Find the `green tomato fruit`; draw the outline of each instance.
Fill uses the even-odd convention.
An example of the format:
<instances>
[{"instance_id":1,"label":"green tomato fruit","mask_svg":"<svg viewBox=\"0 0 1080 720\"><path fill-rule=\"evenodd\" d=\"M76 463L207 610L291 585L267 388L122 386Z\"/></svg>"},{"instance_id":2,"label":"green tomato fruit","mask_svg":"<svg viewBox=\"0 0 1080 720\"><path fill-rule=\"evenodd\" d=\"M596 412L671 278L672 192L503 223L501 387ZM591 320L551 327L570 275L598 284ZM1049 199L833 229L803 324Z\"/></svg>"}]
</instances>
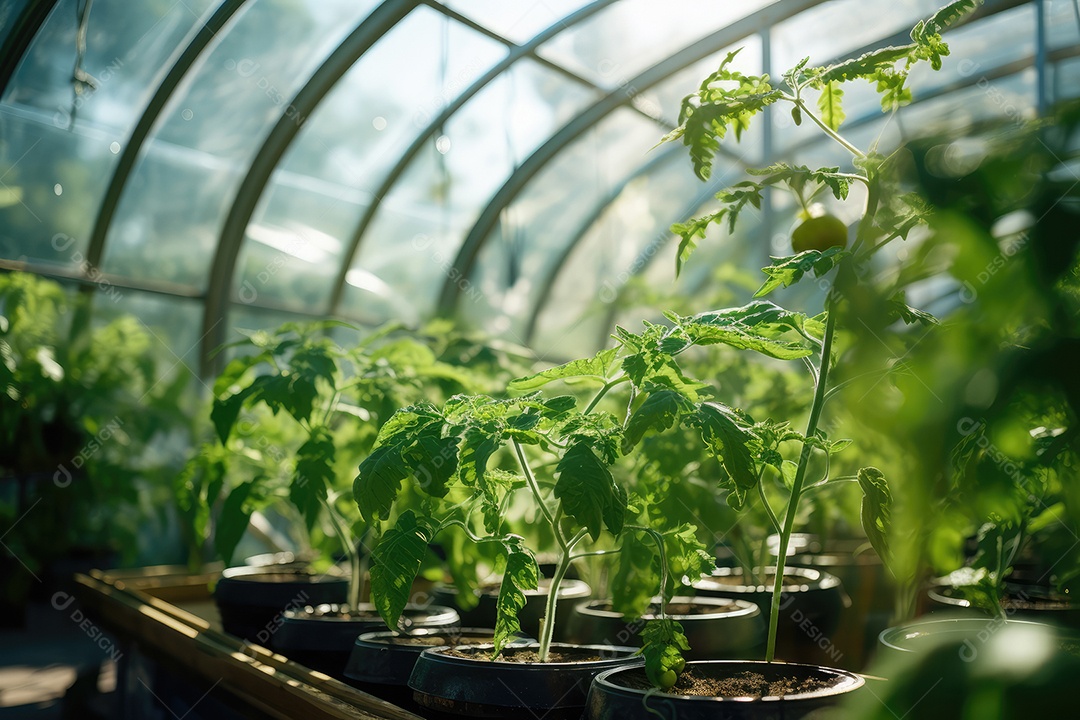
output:
<instances>
[{"instance_id":1,"label":"green tomato fruit","mask_svg":"<svg viewBox=\"0 0 1080 720\"><path fill-rule=\"evenodd\" d=\"M812 250L824 251L832 247L844 248L847 244L847 227L840 219L832 215L826 214L804 220L792 233L792 248L797 253Z\"/></svg>"},{"instance_id":2,"label":"green tomato fruit","mask_svg":"<svg viewBox=\"0 0 1080 720\"><path fill-rule=\"evenodd\" d=\"M675 671L668 669L670 670L665 670L660 673L658 678L660 689L667 690L674 686L678 677Z\"/></svg>"},{"instance_id":3,"label":"green tomato fruit","mask_svg":"<svg viewBox=\"0 0 1080 720\"><path fill-rule=\"evenodd\" d=\"M669 669L676 673L677 675L682 673L685 667L685 660L681 657L676 661L671 664Z\"/></svg>"}]
</instances>

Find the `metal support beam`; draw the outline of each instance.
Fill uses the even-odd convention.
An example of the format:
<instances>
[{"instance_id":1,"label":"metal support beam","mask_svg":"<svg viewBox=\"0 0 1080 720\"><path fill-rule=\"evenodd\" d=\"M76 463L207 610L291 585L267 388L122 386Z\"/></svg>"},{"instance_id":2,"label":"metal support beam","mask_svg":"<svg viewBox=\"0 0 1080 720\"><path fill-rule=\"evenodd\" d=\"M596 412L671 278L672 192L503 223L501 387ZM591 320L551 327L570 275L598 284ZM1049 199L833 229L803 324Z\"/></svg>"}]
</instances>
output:
<instances>
[{"instance_id":1,"label":"metal support beam","mask_svg":"<svg viewBox=\"0 0 1080 720\"><path fill-rule=\"evenodd\" d=\"M453 264L462 278L468 276L483 244L496 226L503 211L516 197L532 178L568 145L617 109L630 103L637 93L646 90L686 67L765 27L778 23L821 3L824 0L790 0L784 3L776 3L737 21L695 42L648 69L599 100L564 126L530 156L493 196L468 234ZM447 278L441 291L438 310L443 315L453 314L460 290L457 282Z\"/></svg>"},{"instance_id":2,"label":"metal support beam","mask_svg":"<svg viewBox=\"0 0 1080 720\"><path fill-rule=\"evenodd\" d=\"M448 119L484 88L503 73L522 57L530 56L537 47L564 30L580 22L612 4L616 0L599 0L585 6L542 31L524 45L511 46L507 57L495 65L461 93L421 130L393 167L375 192L371 203L365 210L342 256L342 265L336 278L326 313L331 316L337 313L344 293L345 278L359 250L360 244L385 197L424 146L431 134L446 123Z\"/></svg>"},{"instance_id":3,"label":"metal support beam","mask_svg":"<svg viewBox=\"0 0 1080 720\"><path fill-rule=\"evenodd\" d=\"M215 364L210 360L211 352L226 340L225 320L232 295L236 262L245 233L257 204L273 172L302 126L295 118L308 118L325 96L360 57L419 4L417 0L385 0L336 48L286 106L291 111L280 118L255 155L247 174L241 184L224 224L210 274L204 317L202 348L202 372L207 375L213 374Z\"/></svg>"},{"instance_id":4,"label":"metal support beam","mask_svg":"<svg viewBox=\"0 0 1080 720\"><path fill-rule=\"evenodd\" d=\"M15 21L0 50L0 98L6 93L9 84L21 60L48 17L58 0L31 0Z\"/></svg>"},{"instance_id":5,"label":"metal support beam","mask_svg":"<svg viewBox=\"0 0 1080 720\"><path fill-rule=\"evenodd\" d=\"M90 237L86 258L91 267L98 267L104 254L104 244L114 215L127 182L147 138L173 93L209 44L226 23L237 13L247 0L224 0L207 22L199 29L168 72L147 104L141 116L124 145L97 213Z\"/></svg>"}]
</instances>

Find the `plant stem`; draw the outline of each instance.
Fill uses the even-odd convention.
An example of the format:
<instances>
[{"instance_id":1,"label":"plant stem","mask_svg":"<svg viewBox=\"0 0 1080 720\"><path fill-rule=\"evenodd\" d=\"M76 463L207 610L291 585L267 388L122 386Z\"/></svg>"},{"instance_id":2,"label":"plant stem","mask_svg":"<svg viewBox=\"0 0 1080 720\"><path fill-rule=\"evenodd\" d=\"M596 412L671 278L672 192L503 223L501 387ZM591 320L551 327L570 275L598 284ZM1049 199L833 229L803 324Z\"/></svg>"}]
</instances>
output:
<instances>
[{"instance_id":1,"label":"plant stem","mask_svg":"<svg viewBox=\"0 0 1080 720\"><path fill-rule=\"evenodd\" d=\"M585 535L587 531L583 528L566 544L559 556L549 589L545 605L545 611L541 622L538 654L540 662L547 662L553 635L559 589L572 560L571 552L573 548Z\"/></svg>"},{"instance_id":2,"label":"plant stem","mask_svg":"<svg viewBox=\"0 0 1080 720\"><path fill-rule=\"evenodd\" d=\"M757 484L758 491L763 506L767 514L774 531L778 533L782 530L778 520L768 501L764 490L763 481L766 466L763 465L758 477Z\"/></svg>"},{"instance_id":3,"label":"plant stem","mask_svg":"<svg viewBox=\"0 0 1080 720\"><path fill-rule=\"evenodd\" d=\"M621 383L629 381L629 376L623 375L624 376L608 382L599 390L590 403L584 410L582 414L589 414L606 394L610 390Z\"/></svg>"},{"instance_id":4,"label":"plant stem","mask_svg":"<svg viewBox=\"0 0 1080 720\"><path fill-rule=\"evenodd\" d=\"M352 536L345 528L331 502L327 497L322 497L321 501L328 514L333 528L349 561L351 575L348 588L348 605L351 610L359 605L360 590L362 581L359 554L353 544Z\"/></svg>"},{"instance_id":5,"label":"plant stem","mask_svg":"<svg viewBox=\"0 0 1080 720\"><path fill-rule=\"evenodd\" d=\"M823 132L842 146L855 156L861 158L866 156L863 152L826 124L810 109L802 98L798 97L794 101L804 115L809 117Z\"/></svg>"},{"instance_id":6,"label":"plant stem","mask_svg":"<svg viewBox=\"0 0 1080 720\"><path fill-rule=\"evenodd\" d=\"M530 469L521 446L515 438L512 442L520 465L529 487L535 499L543 514L553 529L554 535L563 553L568 555L568 548L558 523L544 500L539 487Z\"/></svg>"},{"instance_id":7,"label":"plant stem","mask_svg":"<svg viewBox=\"0 0 1080 720\"><path fill-rule=\"evenodd\" d=\"M769 621L769 628L765 661L770 662L774 660L776 638L787 551L810 457L812 453L812 446L808 443L803 444L798 465L780 536ZM820 368L805 435L808 439L816 434L824 398L836 321L834 311L829 307L822 347Z\"/></svg>"}]
</instances>

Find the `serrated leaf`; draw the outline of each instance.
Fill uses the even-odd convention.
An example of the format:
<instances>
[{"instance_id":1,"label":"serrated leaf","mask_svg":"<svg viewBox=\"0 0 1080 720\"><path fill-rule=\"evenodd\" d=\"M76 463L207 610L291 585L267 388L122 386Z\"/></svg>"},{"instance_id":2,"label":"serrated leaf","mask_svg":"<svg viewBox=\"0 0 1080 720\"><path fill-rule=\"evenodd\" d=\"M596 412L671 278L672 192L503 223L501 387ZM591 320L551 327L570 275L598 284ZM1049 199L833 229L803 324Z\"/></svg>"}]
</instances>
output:
<instances>
[{"instance_id":1,"label":"serrated leaf","mask_svg":"<svg viewBox=\"0 0 1080 720\"><path fill-rule=\"evenodd\" d=\"M861 520L864 531L872 546L887 567L891 556L889 550L888 538L891 522L891 495L883 473L876 468L866 467L858 470L857 479L863 493L861 508Z\"/></svg>"},{"instance_id":2,"label":"serrated leaf","mask_svg":"<svg viewBox=\"0 0 1080 720\"><path fill-rule=\"evenodd\" d=\"M401 482L409 476L411 470L402 458L400 449L393 446L384 446L375 449L360 465L353 486L354 499L361 514L367 522L374 524L381 518L388 518L401 486Z\"/></svg>"},{"instance_id":3,"label":"serrated leaf","mask_svg":"<svg viewBox=\"0 0 1080 720\"><path fill-rule=\"evenodd\" d=\"M255 478L236 487L231 491L222 506L215 532L214 540L215 550L219 557L228 565L231 561L233 553L248 527L253 510L246 506L249 496L261 478Z\"/></svg>"},{"instance_id":4,"label":"serrated leaf","mask_svg":"<svg viewBox=\"0 0 1080 720\"><path fill-rule=\"evenodd\" d=\"M372 600L388 628L396 630L405 607L409 601L413 582L420 569L429 542L428 529L420 524L413 512L409 510L402 513L393 527L387 530L372 553L372 564L370 572Z\"/></svg>"},{"instance_id":5,"label":"serrated leaf","mask_svg":"<svg viewBox=\"0 0 1080 720\"><path fill-rule=\"evenodd\" d=\"M956 0L936 11L930 18L916 26L917 30L912 30L912 39L918 42L928 36L939 34L949 28L954 26L962 19L983 4L985 0Z\"/></svg>"},{"instance_id":6,"label":"serrated leaf","mask_svg":"<svg viewBox=\"0 0 1080 720\"><path fill-rule=\"evenodd\" d=\"M722 463L732 482L730 489L733 497L729 496L729 503L737 512L744 504L747 493L755 489L757 482L757 473L751 448L755 443L755 438L736 423L734 413L731 409L717 403L708 402L700 405L695 420L701 431L702 439L710 453Z\"/></svg>"},{"instance_id":7,"label":"serrated leaf","mask_svg":"<svg viewBox=\"0 0 1080 720\"><path fill-rule=\"evenodd\" d=\"M622 442L622 451L624 455L629 454L640 441L648 430L664 431L670 428L684 414L693 410L692 403L681 394L671 390L660 390L651 393L631 416L626 426Z\"/></svg>"},{"instance_id":8,"label":"serrated leaf","mask_svg":"<svg viewBox=\"0 0 1080 720\"><path fill-rule=\"evenodd\" d=\"M878 49L828 67L823 70L819 79L821 83L844 82L861 78L869 78L881 67L890 67L900 60L906 60L916 47L914 43L902 46L890 46Z\"/></svg>"},{"instance_id":9,"label":"serrated leaf","mask_svg":"<svg viewBox=\"0 0 1080 720\"><path fill-rule=\"evenodd\" d=\"M676 325L669 334L673 341L680 341L686 346L697 345L724 344L737 349L749 349L773 358L785 360L796 359L810 355L813 351L810 341L806 339L807 325L812 319L802 314L786 310L768 301L759 300L741 307L707 312L688 318L674 315L669 316ZM676 351L676 344L669 343L665 347L672 352ZM790 331L794 331L797 336L789 340Z\"/></svg>"},{"instance_id":10,"label":"serrated leaf","mask_svg":"<svg viewBox=\"0 0 1080 720\"><path fill-rule=\"evenodd\" d=\"M322 507L322 501L326 498L328 486L332 486L334 479L335 448L328 429L318 427L313 429L309 437L298 450L295 474L290 484L289 493L290 500L302 514L309 533L314 527Z\"/></svg>"},{"instance_id":11,"label":"serrated leaf","mask_svg":"<svg viewBox=\"0 0 1080 720\"><path fill-rule=\"evenodd\" d=\"M846 117L842 101L844 93L837 82L824 82L817 103L822 121L834 131L838 130Z\"/></svg>"},{"instance_id":12,"label":"serrated leaf","mask_svg":"<svg viewBox=\"0 0 1080 720\"><path fill-rule=\"evenodd\" d=\"M840 247L830 247L824 251L814 250L807 250L792 256L782 257L772 257L772 265L761 269L769 277L756 292L753 297L758 298L763 297L781 287L789 287L802 279L807 272L813 271L815 277L820 277L827 273L841 260L852 253Z\"/></svg>"},{"instance_id":13,"label":"serrated leaf","mask_svg":"<svg viewBox=\"0 0 1080 720\"><path fill-rule=\"evenodd\" d=\"M687 522L672 530L664 533L663 537L669 568L669 587L663 591L670 596L679 593L685 577L691 585L703 576L711 575L716 566L716 560L704 543L699 540L695 527Z\"/></svg>"},{"instance_id":14,"label":"serrated leaf","mask_svg":"<svg viewBox=\"0 0 1080 720\"><path fill-rule=\"evenodd\" d=\"M840 171L839 166L825 167L811 170L806 166L796 166L781 162L777 162L765 168L748 168L747 173L764 178L760 182L761 186L773 185L783 182L801 196L805 194L805 189L808 183L814 183L828 187L836 199L841 200L847 199L850 189L851 179Z\"/></svg>"},{"instance_id":15,"label":"serrated leaf","mask_svg":"<svg viewBox=\"0 0 1080 720\"><path fill-rule=\"evenodd\" d=\"M889 299L889 308L890 316L898 317L903 320L905 324L909 324L920 323L927 327L939 324L938 319L930 313L914 308L906 304L903 291Z\"/></svg>"},{"instance_id":16,"label":"serrated leaf","mask_svg":"<svg viewBox=\"0 0 1080 720\"><path fill-rule=\"evenodd\" d=\"M540 372L535 374L511 381L508 386L508 391L512 393L525 393L530 392L556 380L572 380L589 379L597 381L602 384L607 382L610 376L617 352L617 347L601 351L591 358L575 360Z\"/></svg>"},{"instance_id":17,"label":"serrated leaf","mask_svg":"<svg viewBox=\"0 0 1080 720\"><path fill-rule=\"evenodd\" d=\"M521 538L516 536L510 536L504 543L507 553L507 559L496 607L497 611L493 644L493 657L497 657L503 648L521 629L518 617L527 602L526 590L534 590L538 587L539 571L536 560Z\"/></svg>"},{"instance_id":18,"label":"serrated leaf","mask_svg":"<svg viewBox=\"0 0 1080 720\"><path fill-rule=\"evenodd\" d=\"M561 501L563 511L587 530L594 541L598 540L604 525L616 536L621 533L625 515L627 498L624 491L616 485L609 469L593 452L585 442L577 442L568 449L556 467L558 478L554 490L555 496Z\"/></svg>"},{"instance_id":19,"label":"serrated leaf","mask_svg":"<svg viewBox=\"0 0 1080 720\"><path fill-rule=\"evenodd\" d=\"M447 483L457 472L459 438L452 436L443 437L432 433L425 433L418 437L415 443L403 454L403 458L412 471L419 489L434 497L445 497L448 491Z\"/></svg>"}]
</instances>

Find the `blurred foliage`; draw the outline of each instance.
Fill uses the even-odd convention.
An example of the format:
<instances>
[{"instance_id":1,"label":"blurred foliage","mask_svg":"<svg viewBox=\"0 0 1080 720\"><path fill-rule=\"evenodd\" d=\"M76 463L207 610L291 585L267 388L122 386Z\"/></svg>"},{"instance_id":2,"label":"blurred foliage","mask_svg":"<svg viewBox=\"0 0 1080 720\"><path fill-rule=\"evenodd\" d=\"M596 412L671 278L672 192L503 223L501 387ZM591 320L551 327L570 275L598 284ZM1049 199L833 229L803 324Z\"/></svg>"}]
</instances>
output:
<instances>
[{"instance_id":1,"label":"blurred foliage","mask_svg":"<svg viewBox=\"0 0 1080 720\"><path fill-rule=\"evenodd\" d=\"M86 302L89 296L69 296L58 284L31 274L0 274L0 470L0 515L7 530L4 537L12 555L36 576L49 563L78 548L114 552L130 563L138 549L137 534L156 511L156 491L175 470L173 458L161 448L189 442L190 426L183 411L190 377L181 371L172 376L158 368L151 333L132 316L122 316L99 328L83 322L70 327L74 309ZM17 567L6 584L10 593L30 582L30 574Z\"/></svg>"},{"instance_id":2,"label":"blurred foliage","mask_svg":"<svg viewBox=\"0 0 1080 720\"><path fill-rule=\"evenodd\" d=\"M1079 387L1075 370L1080 360L1080 272L1075 255L1080 238L1080 191L1077 184L1078 106L1073 103L1043 122L986 125L958 137L935 137L911 143L904 152L903 179L933 206L927 232L908 240L902 269L883 267L880 277L935 308L943 323L935 328L912 327L915 342L902 354L891 344L887 328L853 325L858 351L849 358L849 377L887 362L892 371L887 382L863 383L862 400L849 406L862 423L888 436L902 451L890 473L895 479L894 563L912 578L966 571L955 576L973 603L998 614L1011 569L1022 562L1032 581L1070 590L1080 574L1080 559L1075 542L1080 526L1080 489L1076 481Z\"/></svg>"}]
</instances>

